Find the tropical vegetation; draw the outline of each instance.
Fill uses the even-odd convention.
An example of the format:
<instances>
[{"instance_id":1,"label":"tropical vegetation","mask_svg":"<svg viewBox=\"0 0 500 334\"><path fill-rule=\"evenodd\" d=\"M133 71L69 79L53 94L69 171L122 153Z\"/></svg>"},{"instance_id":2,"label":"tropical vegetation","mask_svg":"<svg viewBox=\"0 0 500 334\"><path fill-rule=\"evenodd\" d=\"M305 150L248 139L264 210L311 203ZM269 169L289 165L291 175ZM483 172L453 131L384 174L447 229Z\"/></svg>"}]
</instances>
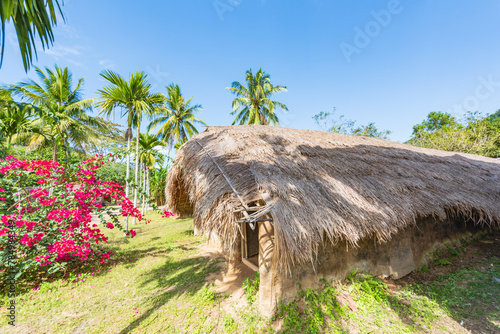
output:
<instances>
[{"instance_id":1,"label":"tropical vegetation","mask_svg":"<svg viewBox=\"0 0 500 334\"><path fill-rule=\"evenodd\" d=\"M8 87L11 92L34 107L35 118L29 123L30 129L25 128L23 132L28 137L28 147L35 148L51 146L53 150L53 160L57 160L58 147L62 147L65 160L68 161L71 147L85 153L87 146L96 144L99 138L108 133L107 123L100 119L89 115L89 111L92 109L93 99L82 99L82 93L84 78L79 78L74 88L72 74L67 68L60 68L56 65L54 69L45 68L45 72L36 66L35 70L40 82L30 79Z\"/></svg>"},{"instance_id":2,"label":"tropical vegetation","mask_svg":"<svg viewBox=\"0 0 500 334\"><path fill-rule=\"evenodd\" d=\"M35 67L36 78L4 86L0 90L0 248L7 251L0 253L0 285L11 279L18 280L23 291L23 303L40 318L43 314L25 298L50 299L46 296L51 290L72 306L70 298L62 297L58 291L76 291L83 296L95 284L104 297L109 290L109 268L116 268L124 278L133 272L133 283L121 287L135 299L144 301L148 311L134 305L133 315L142 314L138 321L114 314L113 323L127 331L143 326L172 325L170 319L163 317L160 325L155 322L146 323L142 320L160 316L160 306L172 313L175 319L189 319L185 325L171 327L172 331L209 331L215 328L229 332L245 329L251 332L273 330L252 306L258 298L258 279L247 279L244 284L248 307L237 318L217 306L228 298L203 283L208 274L219 271L218 261L196 256L196 247L204 238L193 234L191 220L169 220L148 209L165 203L165 183L172 161L170 154L198 132L197 126L207 124L199 118L202 106L193 102L195 97L185 98L178 84L167 85L165 94L153 90L144 72L134 72L126 78L110 70L99 74L107 83L95 93L96 98L84 98L84 78L74 79L69 68L41 68ZM299 295L305 307L300 309L297 303L280 304L277 316L288 332L319 332L329 327L339 331L348 322L370 330L377 327L379 319L390 318L394 327L402 331L410 331L424 323L427 327L437 317L455 317L455 311L439 307L426 296L439 292L441 285L405 289L390 295L386 286L375 278L357 278L353 273L351 282L335 287L324 281L324 289L301 291ZM500 158L500 110L490 116L472 112L459 119L447 113L435 111L414 128L408 144ZM236 117L233 124L279 125L277 110L288 111L285 105L272 99L274 94L286 91L286 87L271 84L269 75L260 69L256 74L248 70L245 86L235 81L229 89L235 96L230 114ZM323 111L312 117L322 131L387 139L391 131L378 129L373 121L364 125L337 115L335 109L331 112ZM359 309L374 310L379 316L367 324L355 317L359 315L334 300L341 295L350 296ZM387 308L394 305L394 297L407 299L417 306L404 310L418 325L408 325ZM155 225L140 224L129 230L127 217L144 217L155 219ZM15 228L17 259L9 262L9 238ZM144 278L142 265L136 265L139 257L151 262L144 265L153 271ZM172 257L158 268L158 251ZM118 111L125 124L125 129L111 121ZM490 282L492 273L476 273L481 281ZM179 309L175 298L180 298L189 307ZM220 321L209 317L218 308ZM167 287L166 293L158 295L158 287ZM77 325L67 322L63 328L72 329ZM476 297L472 296L467 303L476 303ZM128 239L138 233L132 244ZM51 309L58 310L59 304L53 304ZM134 178L129 174L132 167L135 172ZM447 291L441 298L451 298ZM167 230L160 224L169 222ZM93 283L87 290L86 280ZM132 188L135 198L130 200ZM328 305L321 300L333 301ZM475 315L470 321L478 321ZM205 319L200 322L197 315Z\"/></svg>"},{"instance_id":3,"label":"tropical vegetation","mask_svg":"<svg viewBox=\"0 0 500 334\"><path fill-rule=\"evenodd\" d=\"M144 116L151 116L156 108L160 106L164 100L163 94L151 92L151 86L147 81L147 75L143 72L138 72L131 74L128 81L113 71L104 71L100 75L111 84L98 91L100 99L96 104L107 117L114 115L116 107L121 107L122 112L121 116L127 116L127 130L125 134L127 142L127 170L126 177L127 181L126 190L126 195L129 196L129 185L132 127L136 128L135 170L134 184L139 185L139 138L141 123ZM137 206L138 194L136 186L134 192L134 206ZM128 222L126 219L124 228L128 229Z\"/></svg>"},{"instance_id":4,"label":"tropical vegetation","mask_svg":"<svg viewBox=\"0 0 500 334\"><path fill-rule=\"evenodd\" d=\"M448 113L434 111L429 113L426 119L421 123L414 126L412 136L407 143L412 145L449 151L460 152L482 155L495 158L500 158L500 110L492 115L483 115L478 112L469 112L463 116L463 120L458 120Z\"/></svg>"}]
</instances>

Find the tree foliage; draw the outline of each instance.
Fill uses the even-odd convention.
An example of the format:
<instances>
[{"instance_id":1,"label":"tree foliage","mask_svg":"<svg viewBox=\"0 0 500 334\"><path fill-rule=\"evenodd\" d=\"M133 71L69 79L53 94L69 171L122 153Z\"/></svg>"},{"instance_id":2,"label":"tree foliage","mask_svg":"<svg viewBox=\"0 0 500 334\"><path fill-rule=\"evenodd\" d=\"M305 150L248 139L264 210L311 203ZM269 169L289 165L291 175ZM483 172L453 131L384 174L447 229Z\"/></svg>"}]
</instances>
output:
<instances>
[{"instance_id":1,"label":"tree foliage","mask_svg":"<svg viewBox=\"0 0 500 334\"><path fill-rule=\"evenodd\" d=\"M496 158L500 157L500 122L496 117L484 116L478 112L468 112L464 117L462 121L458 121L454 117L447 113L437 112L431 112L423 122L415 126L412 138L406 143L416 146L457 152L461 152L482 155Z\"/></svg>"},{"instance_id":2,"label":"tree foliage","mask_svg":"<svg viewBox=\"0 0 500 334\"><path fill-rule=\"evenodd\" d=\"M433 111L428 114L426 119L421 123L414 126L413 129L413 136L418 136L419 133L426 132L432 132L443 129L448 128L456 128L459 124L454 116L448 113L444 113L439 111Z\"/></svg>"},{"instance_id":3,"label":"tree foliage","mask_svg":"<svg viewBox=\"0 0 500 334\"><path fill-rule=\"evenodd\" d=\"M386 130L379 131L373 122L371 122L367 125L363 125L355 128L356 121L346 119L344 115L336 116L336 110L334 107L332 112L327 112L323 111L313 116L313 118L319 127L324 131L337 133L351 135L370 137L383 139L387 139L392 131Z\"/></svg>"},{"instance_id":4,"label":"tree foliage","mask_svg":"<svg viewBox=\"0 0 500 334\"><path fill-rule=\"evenodd\" d=\"M101 136L108 134L108 124L102 119L90 116L88 112L92 111L93 99L82 99L82 94L84 78L79 78L73 87L73 77L68 68L60 68L56 65L54 69L45 68L45 72L39 67L34 68L40 82L30 79L9 87L12 92L36 108L36 115L32 123L32 127L29 133L29 147L34 148L50 146L54 147L54 161L57 157L56 152L59 144L63 147L66 159L69 159L69 148L75 148L85 153L86 146L96 144Z\"/></svg>"}]
</instances>

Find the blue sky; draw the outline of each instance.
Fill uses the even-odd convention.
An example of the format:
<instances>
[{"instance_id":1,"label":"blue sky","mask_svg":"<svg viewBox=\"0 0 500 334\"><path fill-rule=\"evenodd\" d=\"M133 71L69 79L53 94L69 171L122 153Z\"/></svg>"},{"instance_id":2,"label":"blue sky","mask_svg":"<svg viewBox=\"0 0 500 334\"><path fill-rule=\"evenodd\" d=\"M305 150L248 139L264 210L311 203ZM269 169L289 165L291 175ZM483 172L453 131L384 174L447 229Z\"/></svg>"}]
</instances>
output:
<instances>
[{"instance_id":1,"label":"blue sky","mask_svg":"<svg viewBox=\"0 0 500 334\"><path fill-rule=\"evenodd\" d=\"M459 118L467 110L492 113L500 108L500 19L500 2L485 0L480 3L465 1L427 1L393 0L389 1L253 0L186 0L180 1L66 0L63 9L67 19L55 28L56 43L45 52L39 47L37 66L68 66L76 78L85 77L85 97L95 97L97 90L105 84L99 77L99 71L111 69L125 76L138 70L146 71L155 89L165 92L165 86L172 82L179 84L184 95L194 96L193 103L202 104L204 110L199 115L208 125L229 125L234 118L230 115L233 96L224 89L234 81L243 82L245 70L262 68L270 74L273 83L288 86L288 92L276 95L275 99L286 104L290 110L287 115L280 114L282 126L304 129L319 129L311 117L319 112L336 109L338 114L357 121L358 126L373 121L378 128L392 131L390 139L403 142L410 137L413 125L422 121L430 111L448 111ZM0 83L12 83L34 76L32 71L25 73L12 29L7 33L6 52L0 74Z\"/></svg>"}]
</instances>

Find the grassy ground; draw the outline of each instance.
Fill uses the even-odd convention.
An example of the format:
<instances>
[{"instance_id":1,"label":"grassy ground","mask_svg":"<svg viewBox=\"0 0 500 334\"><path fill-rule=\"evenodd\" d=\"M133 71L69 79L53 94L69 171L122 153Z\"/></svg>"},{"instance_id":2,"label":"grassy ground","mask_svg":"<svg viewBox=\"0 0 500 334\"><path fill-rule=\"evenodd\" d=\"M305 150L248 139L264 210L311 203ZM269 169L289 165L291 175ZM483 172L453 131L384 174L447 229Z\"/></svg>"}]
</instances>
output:
<instances>
[{"instance_id":1,"label":"grassy ground","mask_svg":"<svg viewBox=\"0 0 500 334\"><path fill-rule=\"evenodd\" d=\"M434 261L430 268L424 268L399 280L382 280L353 272L346 282L334 283L325 282L324 287L316 291L309 290L303 291L298 302L281 306L278 318L282 325L283 332L294 333L300 332L311 333L324 331L335 333L494 333L500 333L500 233L497 231L463 248L457 249L450 248L440 254L435 254ZM331 305L325 302L332 299L336 299Z\"/></svg>"},{"instance_id":2,"label":"grassy ground","mask_svg":"<svg viewBox=\"0 0 500 334\"><path fill-rule=\"evenodd\" d=\"M205 238L193 235L192 220L170 220L151 213L152 224L134 226L138 233L133 240L123 238L118 231L109 231L110 241L108 246L115 254L113 261L103 266L90 264L80 269L72 276L42 283L39 289L30 289L17 297L18 312L15 329L6 324L6 307L1 307L0 333L220 333L325 332L378 333L431 332L455 333L464 332L491 333L500 332L500 284L494 280L500 277L500 235L490 235L464 249L447 252L436 258L437 265L398 281L382 281L353 274L351 282L331 284L326 281L323 290L306 292L296 304L283 305L274 322L260 317L254 306L248 304L242 291L225 294L211 284L225 266L221 257L204 255L199 250ZM2 306L6 298L1 296Z\"/></svg>"}]
</instances>

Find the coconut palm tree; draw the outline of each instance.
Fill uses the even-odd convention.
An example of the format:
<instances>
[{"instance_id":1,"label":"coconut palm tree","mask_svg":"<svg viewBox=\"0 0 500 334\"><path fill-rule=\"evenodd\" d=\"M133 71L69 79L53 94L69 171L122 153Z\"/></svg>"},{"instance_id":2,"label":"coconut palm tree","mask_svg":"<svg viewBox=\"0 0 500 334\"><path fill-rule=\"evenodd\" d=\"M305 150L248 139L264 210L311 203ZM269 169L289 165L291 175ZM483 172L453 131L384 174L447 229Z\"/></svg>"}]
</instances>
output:
<instances>
[{"instance_id":1,"label":"coconut palm tree","mask_svg":"<svg viewBox=\"0 0 500 334\"><path fill-rule=\"evenodd\" d=\"M36 120L33 124L39 130L34 132L30 140L30 146L36 147L48 142L52 144L56 153L58 144L62 144L66 160L68 161L70 147L82 148L83 144L96 140L107 131L106 123L95 117L88 115L92 108L93 99L82 99L82 94L84 78L79 78L76 85L73 89L73 80L72 73L66 68L60 68L56 65L54 70L45 67L45 72L36 66L35 71L39 78L40 84L32 79L9 86L12 93L27 101L36 108Z\"/></svg>"},{"instance_id":2,"label":"coconut palm tree","mask_svg":"<svg viewBox=\"0 0 500 334\"><path fill-rule=\"evenodd\" d=\"M287 91L286 86L274 86L270 81L270 75L265 73L261 68L254 76L251 69L246 72L246 87L238 82L233 82L230 87L225 88L238 97L232 101L232 110L231 115L237 115L232 124L238 123L241 125L245 124L268 125L279 125L279 120L274 110L278 108L288 112L287 106L282 103L270 99L272 95L280 92Z\"/></svg>"},{"instance_id":3,"label":"coconut palm tree","mask_svg":"<svg viewBox=\"0 0 500 334\"><path fill-rule=\"evenodd\" d=\"M26 72L32 63L34 52L36 56L35 36L38 36L43 48L49 47L54 41L54 37L51 26L55 26L57 22L57 11L64 18L60 5L58 0L2 0L0 3L0 21L1 19L0 31L1 44L0 68L2 63L5 44L5 36L6 21L12 20L16 32L25 70Z\"/></svg>"},{"instance_id":4,"label":"coconut palm tree","mask_svg":"<svg viewBox=\"0 0 500 334\"><path fill-rule=\"evenodd\" d=\"M143 176L144 179L143 184L143 188L147 195L147 199L151 199L150 188L150 170L154 169L156 164L163 164L164 160L164 155L155 149L161 146L165 146L164 142L159 140L156 136L141 133L139 139L140 148L139 159L142 165L144 173ZM142 203L143 213L148 205L145 197L143 197Z\"/></svg>"},{"instance_id":5,"label":"coconut palm tree","mask_svg":"<svg viewBox=\"0 0 500 334\"><path fill-rule=\"evenodd\" d=\"M194 116L195 113L202 110L202 106L197 104L192 106L190 105L192 98L191 96L187 101L182 94L178 85L172 83L166 87L168 93L163 108L158 108L154 117L154 118L148 127L148 131L158 126L160 126L155 135L163 141L171 145L187 140L193 135L199 132L193 124L201 124L206 125L202 120Z\"/></svg>"},{"instance_id":6,"label":"coconut palm tree","mask_svg":"<svg viewBox=\"0 0 500 334\"><path fill-rule=\"evenodd\" d=\"M96 104L101 110L101 114L105 114L109 117L114 114L116 107L120 107L122 111L122 116L127 116L127 130L125 135L127 142L127 163L126 176L127 180L126 187L126 196L129 197L130 161L130 154L132 134L132 128L135 127L137 132L136 139L136 148L135 181L135 185L138 186L139 156L139 138L141 121L143 116L150 116L156 108L160 106L165 99L163 94L151 92L151 86L147 81L147 76L144 72L140 71L131 74L128 81L113 71L107 70L99 74L111 84L98 91L100 99ZM137 206L137 187L134 192L134 206ZM125 227L128 231L128 219L125 217Z\"/></svg>"}]
</instances>

